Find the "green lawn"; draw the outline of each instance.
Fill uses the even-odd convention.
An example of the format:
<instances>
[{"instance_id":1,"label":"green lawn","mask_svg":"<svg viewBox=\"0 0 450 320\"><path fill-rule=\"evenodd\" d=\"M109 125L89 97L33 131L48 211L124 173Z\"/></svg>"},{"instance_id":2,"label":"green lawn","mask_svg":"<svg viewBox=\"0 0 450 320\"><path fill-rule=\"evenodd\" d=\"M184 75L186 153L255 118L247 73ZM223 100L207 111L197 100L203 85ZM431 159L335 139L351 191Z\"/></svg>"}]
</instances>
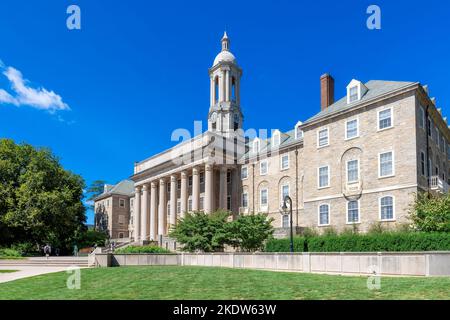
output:
<instances>
[{"instance_id":1,"label":"green lawn","mask_svg":"<svg viewBox=\"0 0 450 320\"><path fill-rule=\"evenodd\" d=\"M17 272L17 270L0 270L0 273L10 273Z\"/></svg>"},{"instance_id":2,"label":"green lawn","mask_svg":"<svg viewBox=\"0 0 450 320\"><path fill-rule=\"evenodd\" d=\"M450 277L426 278L385 277L381 279L381 290L373 291L367 289L367 277L357 277L247 270L239 269L196 267L153 267L130 267L81 269L81 289L67 289L66 284L69 274L64 272L39 276L0 284L0 299L192 299L346 299L450 299Z\"/></svg>"}]
</instances>

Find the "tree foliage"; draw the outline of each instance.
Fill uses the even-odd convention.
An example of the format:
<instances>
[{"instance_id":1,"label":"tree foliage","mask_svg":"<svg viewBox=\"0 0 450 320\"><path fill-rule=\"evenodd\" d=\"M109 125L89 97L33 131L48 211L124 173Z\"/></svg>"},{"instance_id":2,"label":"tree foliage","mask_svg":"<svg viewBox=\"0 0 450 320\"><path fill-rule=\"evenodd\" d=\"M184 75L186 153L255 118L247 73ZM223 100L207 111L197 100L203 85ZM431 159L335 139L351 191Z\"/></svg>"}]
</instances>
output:
<instances>
[{"instance_id":1,"label":"tree foliage","mask_svg":"<svg viewBox=\"0 0 450 320\"><path fill-rule=\"evenodd\" d=\"M183 250L191 252L209 252L222 251L225 245L231 245L244 251L253 251L262 249L266 240L272 236L273 228L271 225L271 220L262 214L243 216L234 221L228 221L229 212L220 210L211 214L206 214L202 212L197 212L187 213L183 219L179 220L175 228L171 231L170 236L174 238L183 245Z\"/></svg>"},{"instance_id":2,"label":"tree foliage","mask_svg":"<svg viewBox=\"0 0 450 320\"><path fill-rule=\"evenodd\" d=\"M450 195L448 194L444 196L437 196L427 193L418 193L416 197L415 201L410 212L411 219L413 222L415 229L419 231L432 232L450 232Z\"/></svg>"},{"instance_id":3,"label":"tree foliage","mask_svg":"<svg viewBox=\"0 0 450 320\"><path fill-rule=\"evenodd\" d=\"M84 182L80 176L64 169L48 148L35 148L27 144L16 144L10 139L0 139L0 245L8 245L26 242L36 244L50 243L55 247L63 249L69 246L79 235L85 231L85 209L82 202Z\"/></svg>"},{"instance_id":4,"label":"tree foliage","mask_svg":"<svg viewBox=\"0 0 450 320\"><path fill-rule=\"evenodd\" d=\"M104 189L105 181L103 180L94 180L87 189L86 192L86 200L91 203L93 203L94 199L103 193ZM94 204L90 205L91 209L94 209Z\"/></svg>"}]
</instances>

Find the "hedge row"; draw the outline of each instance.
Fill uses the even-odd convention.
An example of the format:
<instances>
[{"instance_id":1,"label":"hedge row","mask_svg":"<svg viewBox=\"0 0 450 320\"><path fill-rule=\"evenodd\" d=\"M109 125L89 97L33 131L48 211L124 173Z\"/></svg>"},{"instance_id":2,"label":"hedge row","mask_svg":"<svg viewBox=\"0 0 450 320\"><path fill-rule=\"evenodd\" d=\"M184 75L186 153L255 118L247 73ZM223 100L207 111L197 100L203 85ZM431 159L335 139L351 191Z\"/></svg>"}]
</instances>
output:
<instances>
[{"instance_id":1,"label":"hedge row","mask_svg":"<svg viewBox=\"0 0 450 320\"><path fill-rule=\"evenodd\" d=\"M151 245L147 245L149 246L130 246L116 250L115 253L120 253L118 254L127 253L170 253L170 251L166 249L157 246Z\"/></svg>"},{"instance_id":2,"label":"hedge row","mask_svg":"<svg viewBox=\"0 0 450 320\"><path fill-rule=\"evenodd\" d=\"M398 232L394 233L362 234L322 235L324 236L298 237L294 237L294 251L299 252L366 252L407 251L443 251L450 250L450 233L433 233L407 232L401 233ZM265 252L290 252L290 239L272 239L267 242Z\"/></svg>"}]
</instances>

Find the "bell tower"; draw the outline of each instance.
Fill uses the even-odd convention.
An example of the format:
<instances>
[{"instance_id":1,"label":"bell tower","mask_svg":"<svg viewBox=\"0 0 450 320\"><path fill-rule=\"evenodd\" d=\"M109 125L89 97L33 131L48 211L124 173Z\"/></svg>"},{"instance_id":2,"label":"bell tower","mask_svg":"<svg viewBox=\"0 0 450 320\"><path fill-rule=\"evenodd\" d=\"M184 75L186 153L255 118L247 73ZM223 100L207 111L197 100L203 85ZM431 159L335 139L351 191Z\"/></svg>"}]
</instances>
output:
<instances>
[{"instance_id":1,"label":"bell tower","mask_svg":"<svg viewBox=\"0 0 450 320\"><path fill-rule=\"evenodd\" d=\"M240 79L242 75L242 70L238 65L235 57L230 51L230 41L225 31L221 41L222 49L215 59L213 65L209 70L210 82L210 105L208 117L208 130L213 132L220 133L226 136L230 136L238 129L242 128L243 117L240 106Z\"/></svg>"}]
</instances>

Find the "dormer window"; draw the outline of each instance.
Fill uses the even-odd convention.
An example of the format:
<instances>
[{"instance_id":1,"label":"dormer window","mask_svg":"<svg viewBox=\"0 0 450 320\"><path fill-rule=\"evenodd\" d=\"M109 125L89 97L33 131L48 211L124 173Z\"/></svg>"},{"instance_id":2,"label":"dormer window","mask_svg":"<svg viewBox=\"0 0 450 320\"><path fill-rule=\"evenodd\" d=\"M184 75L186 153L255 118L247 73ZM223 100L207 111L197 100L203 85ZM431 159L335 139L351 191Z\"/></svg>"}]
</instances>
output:
<instances>
[{"instance_id":1,"label":"dormer window","mask_svg":"<svg viewBox=\"0 0 450 320\"><path fill-rule=\"evenodd\" d=\"M303 132L300 127L302 124L302 122L300 121L296 124L295 129L295 138L296 140L304 138L303 137Z\"/></svg>"},{"instance_id":2,"label":"dormer window","mask_svg":"<svg viewBox=\"0 0 450 320\"><path fill-rule=\"evenodd\" d=\"M273 147L278 147L280 144L280 134L279 130L275 130L272 137L272 143Z\"/></svg>"},{"instance_id":3,"label":"dormer window","mask_svg":"<svg viewBox=\"0 0 450 320\"><path fill-rule=\"evenodd\" d=\"M358 95L358 87L356 86L349 88L349 103L359 100Z\"/></svg>"},{"instance_id":4,"label":"dormer window","mask_svg":"<svg viewBox=\"0 0 450 320\"><path fill-rule=\"evenodd\" d=\"M348 84L347 89L347 102L348 104L361 100L362 98L368 90L366 86L361 82L357 80L354 79Z\"/></svg>"},{"instance_id":5,"label":"dormer window","mask_svg":"<svg viewBox=\"0 0 450 320\"><path fill-rule=\"evenodd\" d=\"M254 153L258 153L260 150L260 142L258 138L256 138L253 142L253 151Z\"/></svg>"}]
</instances>

